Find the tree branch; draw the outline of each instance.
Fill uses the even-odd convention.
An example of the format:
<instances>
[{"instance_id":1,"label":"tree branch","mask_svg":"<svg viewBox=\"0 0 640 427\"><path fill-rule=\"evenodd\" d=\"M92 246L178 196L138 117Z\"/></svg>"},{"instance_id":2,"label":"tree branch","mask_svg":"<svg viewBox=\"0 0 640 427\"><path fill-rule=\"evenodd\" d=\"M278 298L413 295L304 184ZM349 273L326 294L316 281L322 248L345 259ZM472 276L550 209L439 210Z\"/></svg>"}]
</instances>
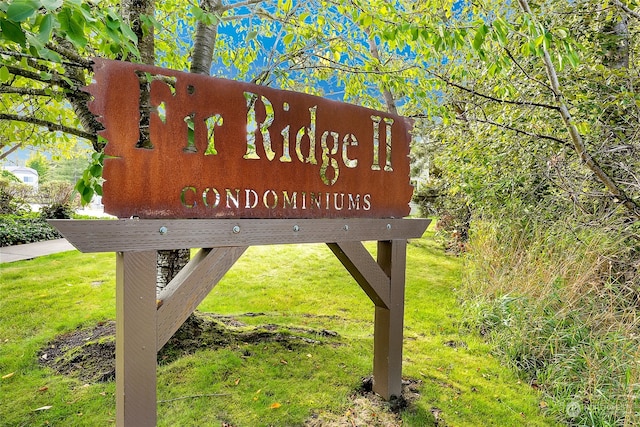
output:
<instances>
[{"instance_id":1,"label":"tree branch","mask_svg":"<svg viewBox=\"0 0 640 427\"><path fill-rule=\"evenodd\" d=\"M628 14L638 20L640 20L640 13L637 12L631 9L627 6L618 0L611 0L611 3L620 8Z\"/></svg>"},{"instance_id":2,"label":"tree branch","mask_svg":"<svg viewBox=\"0 0 640 427\"><path fill-rule=\"evenodd\" d=\"M0 55L4 55L19 58L26 58L32 60L43 61L55 63L58 63L58 62L37 57L27 54L19 52L0 50ZM61 61L59 64L70 66L84 67L84 63L75 62ZM87 61L80 57L81 60L89 63L89 66L85 68L91 68L91 62ZM48 48L55 51L56 50L47 45Z\"/></svg>"},{"instance_id":3,"label":"tree branch","mask_svg":"<svg viewBox=\"0 0 640 427\"><path fill-rule=\"evenodd\" d=\"M35 125L47 128L49 131L62 132L77 136L88 140L93 143L97 143L97 135L86 132L80 129L75 128L28 116L22 116L14 114L0 113L0 120L16 121Z\"/></svg>"},{"instance_id":4,"label":"tree branch","mask_svg":"<svg viewBox=\"0 0 640 427\"><path fill-rule=\"evenodd\" d=\"M47 79L42 77L37 73L20 68L9 65L3 65L8 69L11 74L22 77L48 84L54 83L55 84L66 89L72 89L66 81L62 79L55 73L51 73L51 78Z\"/></svg>"},{"instance_id":5,"label":"tree branch","mask_svg":"<svg viewBox=\"0 0 640 427\"><path fill-rule=\"evenodd\" d=\"M102 124L97 121L95 117L88 109L88 102L91 96L85 91L77 90L70 90L64 93L65 97L69 101L76 116L85 132L91 135L96 135L103 128ZM50 47L65 56L79 60L84 60L70 42L61 38L56 38L56 44L49 43ZM64 74L66 77L75 82L79 86L86 86L86 75L83 67L74 65L65 67ZM93 142L93 147L96 152L100 152L104 149L104 144L96 138ZM86 63L90 65L91 61L85 60Z\"/></svg>"},{"instance_id":6,"label":"tree branch","mask_svg":"<svg viewBox=\"0 0 640 427\"><path fill-rule=\"evenodd\" d=\"M220 11L224 12L238 8L245 7L257 4L264 2L264 0L244 0L246 1L241 1L237 3L231 4L226 5L221 7Z\"/></svg>"},{"instance_id":7,"label":"tree branch","mask_svg":"<svg viewBox=\"0 0 640 427\"><path fill-rule=\"evenodd\" d=\"M392 113L397 115L398 113L394 97L389 86L382 83L380 88L386 103L388 112ZM369 49L372 57L379 63L381 63L380 53L374 37L372 37L369 30L365 28L364 33L368 36Z\"/></svg>"},{"instance_id":8,"label":"tree branch","mask_svg":"<svg viewBox=\"0 0 640 427\"><path fill-rule=\"evenodd\" d=\"M477 118L467 118L464 120L477 122L482 123L512 131L518 134L523 135L534 138L550 140L551 141L556 142L566 147L573 147L567 141L548 135L535 133L516 128L512 126L496 122L489 120Z\"/></svg>"},{"instance_id":9,"label":"tree branch","mask_svg":"<svg viewBox=\"0 0 640 427\"><path fill-rule=\"evenodd\" d=\"M471 94L491 101L503 104L534 107L539 107L556 111L560 111L558 106L534 102L520 101L507 100L498 98L482 93L478 92L475 90L456 83L432 71L429 71L432 75L441 80L446 84L454 87Z\"/></svg>"},{"instance_id":10,"label":"tree branch","mask_svg":"<svg viewBox=\"0 0 640 427\"><path fill-rule=\"evenodd\" d=\"M486 124L508 130L518 134L523 135L534 138L549 140L560 144L566 147L572 148L572 145L566 141L559 138L548 135L535 133L524 130L508 125L500 123L495 122L490 120L477 118L470 118L467 117L463 118L459 118L459 120L467 122L476 122ZM427 118L425 119L431 118L424 114L416 114L407 116L407 117L416 119L421 118Z\"/></svg>"},{"instance_id":11,"label":"tree branch","mask_svg":"<svg viewBox=\"0 0 640 427\"><path fill-rule=\"evenodd\" d=\"M53 96L51 92L44 89L38 89L26 87L16 87L3 84L0 84L0 93L17 94L23 95L38 96L49 96L47 97Z\"/></svg>"},{"instance_id":12,"label":"tree branch","mask_svg":"<svg viewBox=\"0 0 640 427\"><path fill-rule=\"evenodd\" d=\"M18 142L6 151L0 153L0 160L2 160L9 156L12 153L18 149L22 146L22 142ZM2 147L3 149L6 145Z\"/></svg>"},{"instance_id":13,"label":"tree branch","mask_svg":"<svg viewBox=\"0 0 640 427\"><path fill-rule=\"evenodd\" d=\"M72 63L64 63L64 65L68 65L79 66L91 70L92 68L92 61L82 57L76 52L70 49L65 48L59 44L50 42L46 44L47 48L74 62Z\"/></svg>"},{"instance_id":14,"label":"tree branch","mask_svg":"<svg viewBox=\"0 0 640 427\"><path fill-rule=\"evenodd\" d=\"M550 55L547 49L543 47L543 61L554 95L555 100L558 105L558 110L573 142L573 148L583 162L596 176L612 195L621 202L630 213L636 218L640 218L640 206L623 191L617 184L600 166L587 150L581 135L573 122L573 119L565 102L561 90L558 76ZM518 0L523 12L527 14L534 20L534 17L529 6L528 0Z\"/></svg>"},{"instance_id":15,"label":"tree branch","mask_svg":"<svg viewBox=\"0 0 640 427\"><path fill-rule=\"evenodd\" d=\"M305 65L293 66L289 69L293 71L314 70L326 69L355 74L377 75L401 73L418 67L413 65L412 65L394 70L390 70L385 72L378 70L365 70L339 63L330 58L315 53L311 53L308 55L332 64L331 66L328 65L316 64L304 66Z\"/></svg>"},{"instance_id":16,"label":"tree branch","mask_svg":"<svg viewBox=\"0 0 640 427\"><path fill-rule=\"evenodd\" d=\"M552 88L546 83L545 82L531 76L530 75L521 65L512 54L510 50L506 47L504 47L504 49L509 57L512 61L523 74L529 79L541 85L550 91L553 92Z\"/></svg>"}]
</instances>

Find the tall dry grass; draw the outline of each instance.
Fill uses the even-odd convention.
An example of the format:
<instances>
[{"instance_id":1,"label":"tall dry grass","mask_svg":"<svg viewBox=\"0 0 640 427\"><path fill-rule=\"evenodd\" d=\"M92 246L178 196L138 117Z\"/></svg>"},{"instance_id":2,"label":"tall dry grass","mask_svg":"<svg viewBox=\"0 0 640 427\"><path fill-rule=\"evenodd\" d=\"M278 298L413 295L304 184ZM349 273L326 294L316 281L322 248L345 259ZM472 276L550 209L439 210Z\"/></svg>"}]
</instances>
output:
<instances>
[{"instance_id":1,"label":"tall dry grass","mask_svg":"<svg viewBox=\"0 0 640 427\"><path fill-rule=\"evenodd\" d=\"M469 322L495 344L497 352L546 394L542 407L570 425L627 426L640 425L640 307L639 262L630 245L612 234L586 229L567 231L562 224L547 226L529 224L500 229L490 223L477 222L473 230L468 248L463 296L473 315Z\"/></svg>"}]
</instances>

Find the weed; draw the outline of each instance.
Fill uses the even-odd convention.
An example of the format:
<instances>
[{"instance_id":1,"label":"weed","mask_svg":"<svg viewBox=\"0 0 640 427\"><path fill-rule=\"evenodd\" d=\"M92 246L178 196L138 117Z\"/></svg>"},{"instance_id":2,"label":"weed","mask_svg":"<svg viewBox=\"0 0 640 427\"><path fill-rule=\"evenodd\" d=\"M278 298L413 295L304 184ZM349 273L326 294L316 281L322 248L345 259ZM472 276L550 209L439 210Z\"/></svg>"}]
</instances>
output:
<instances>
[{"instance_id":1,"label":"weed","mask_svg":"<svg viewBox=\"0 0 640 427\"><path fill-rule=\"evenodd\" d=\"M638 371L638 349L640 345L637 285L624 281L613 265L617 256L624 251L619 242L591 230L578 230L573 237L564 236L554 228L521 230L498 230L487 224L479 223L471 239L464 297L470 313L474 313L474 323L481 333L489 338L502 359L519 370L528 380L548 394L544 409L571 425L599 425L628 426L640 421L640 400L637 392L640 382Z\"/></svg>"}]
</instances>

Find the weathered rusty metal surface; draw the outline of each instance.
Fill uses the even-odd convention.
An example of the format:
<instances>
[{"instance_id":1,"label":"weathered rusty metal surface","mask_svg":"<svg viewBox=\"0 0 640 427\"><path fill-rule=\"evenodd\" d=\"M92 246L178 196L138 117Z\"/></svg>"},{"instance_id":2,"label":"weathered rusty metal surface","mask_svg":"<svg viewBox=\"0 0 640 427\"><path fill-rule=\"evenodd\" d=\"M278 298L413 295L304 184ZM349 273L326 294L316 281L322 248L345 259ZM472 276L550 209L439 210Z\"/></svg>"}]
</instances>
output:
<instances>
[{"instance_id":1,"label":"weathered rusty metal surface","mask_svg":"<svg viewBox=\"0 0 640 427\"><path fill-rule=\"evenodd\" d=\"M408 215L412 189L409 180L410 123L402 117L308 95L244 83L135 64L101 59L94 59L95 82L86 89L94 98L89 107L106 128L100 135L107 139L103 196L105 211L118 217L163 218L345 218L351 217L398 218ZM140 112L146 92L149 96L148 123Z\"/></svg>"}]
</instances>

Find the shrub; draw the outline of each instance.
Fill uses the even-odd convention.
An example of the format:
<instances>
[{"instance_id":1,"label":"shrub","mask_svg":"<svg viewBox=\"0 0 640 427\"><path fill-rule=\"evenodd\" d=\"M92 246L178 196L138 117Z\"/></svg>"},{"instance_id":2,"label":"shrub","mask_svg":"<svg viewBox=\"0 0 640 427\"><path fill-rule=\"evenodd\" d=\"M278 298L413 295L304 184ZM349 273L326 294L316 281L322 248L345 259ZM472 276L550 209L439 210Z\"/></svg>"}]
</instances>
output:
<instances>
[{"instance_id":1,"label":"shrub","mask_svg":"<svg viewBox=\"0 0 640 427\"><path fill-rule=\"evenodd\" d=\"M44 184L39 188L38 199L42 205L41 212L42 217L46 219L67 219L71 218L74 212L73 203L73 197L74 187L70 183L59 181L53 181Z\"/></svg>"},{"instance_id":2,"label":"shrub","mask_svg":"<svg viewBox=\"0 0 640 427\"><path fill-rule=\"evenodd\" d=\"M69 204L55 204L48 206L43 206L41 209L41 214L42 218L47 219L69 219L73 216L74 210Z\"/></svg>"},{"instance_id":3,"label":"shrub","mask_svg":"<svg viewBox=\"0 0 640 427\"><path fill-rule=\"evenodd\" d=\"M472 216L470 207L467 198L462 194L449 191L448 186L440 179L434 178L429 181L419 186L414 193L413 201L418 205L421 216L425 217L430 216L437 216L436 229L446 249L454 253L464 252L466 243L468 240Z\"/></svg>"},{"instance_id":4,"label":"shrub","mask_svg":"<svg viewBox=\"0 0 640 427\"><path fill-rule=\"evenodd\" d=\"M39 204L46 205L73 205L73 198L74 186L68 182L60 181L53 181L42 184L39 188L37 198Z\"/></svg>"},{"instance_id":5,"label":"shrub","mask_svg":"<svg viewBox=\"0 0 640 427\"><path fill-rule=\"evenodd\" d=\"M30 186L23 184L18 180L11 179L9 176L8 178L4 177L0 177L0 214L22 214L31 211L26 201L26 198L31 190Z\"/></svg>"},{"instance_id":6,"label":"shrub","mask_svg":"<svg viewBox=\"0 0 640 427\"><path fill-rule=\"evenodd\" d=\"M61 236L56 230L47 223L45 219L35 214L25 216L9 215L4 215L0 216L0 246L8 246L35 242L60 238Z\"/></svg>"},{"instance_id":7,"label":"shrub","mask_svg":"<svg viewBox=\"0 0 640 427\"><path fill-rule=\"evenodd\" d=\"M598 230L575 229L569 234L561 223L555 226L530 224L520 227L502 225L501 229L486 223L477 223L470 240L464 297L470 313L474 313L471 324L491 341L502 358L548 394L548 410L570 425L635 425L640 419L640 368L637 362L640 351L640 319L637 315L640 305L640 291L639 280L632 260L637 260L637 249L625 241Z\"/></svg>"}]
</instances>

